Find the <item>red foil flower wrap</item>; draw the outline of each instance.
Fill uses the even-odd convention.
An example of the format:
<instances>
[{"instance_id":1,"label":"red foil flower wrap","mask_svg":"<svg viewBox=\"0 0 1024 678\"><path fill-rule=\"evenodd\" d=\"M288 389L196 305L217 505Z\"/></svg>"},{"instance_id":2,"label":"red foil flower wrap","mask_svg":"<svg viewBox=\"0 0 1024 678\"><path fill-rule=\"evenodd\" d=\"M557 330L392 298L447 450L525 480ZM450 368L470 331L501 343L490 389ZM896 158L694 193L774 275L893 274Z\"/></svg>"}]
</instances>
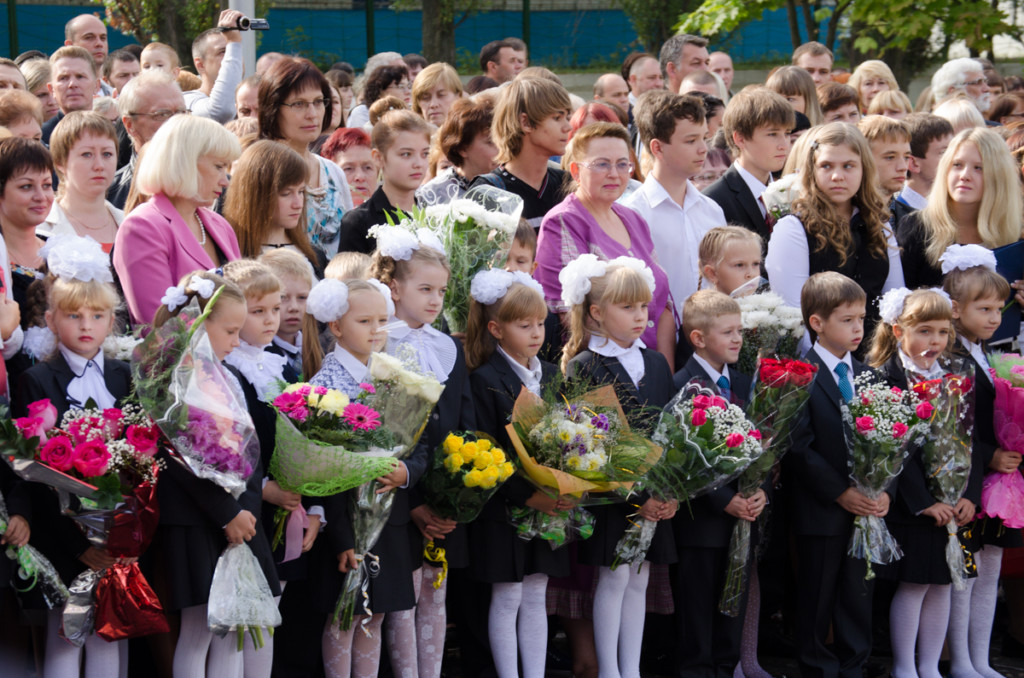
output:
<instances>
[{"instance_id":1,"label":"red foil flower wrap","mask_svg":"<svg viewBox=\"0 0 1024 678\"><path fill-rule=\"evenodd\" d=\"M97 585L95 612L95 633L109 642L168 632L169 626L159 600L135 563L129 565L118 563L108 569Z\"/></svg>"}]
</instances>

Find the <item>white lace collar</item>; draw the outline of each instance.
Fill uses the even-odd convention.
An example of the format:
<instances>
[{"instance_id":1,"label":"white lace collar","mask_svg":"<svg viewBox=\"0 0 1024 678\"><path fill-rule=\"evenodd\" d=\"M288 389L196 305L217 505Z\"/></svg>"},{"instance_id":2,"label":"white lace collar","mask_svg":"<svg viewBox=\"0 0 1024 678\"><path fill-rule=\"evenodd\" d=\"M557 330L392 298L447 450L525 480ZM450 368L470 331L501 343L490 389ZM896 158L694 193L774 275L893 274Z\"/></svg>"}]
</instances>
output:
<instances>
[{"instance_id":1,"label":"white lace collar","mask_svg":"<svg viewBox=\"0 0 1024 678\"><path fill-rule=\"evenodd\" d=\"M626 370L636 388L645 374L644 360L640 349L647 347L641 339L635 340L631 346L627 348L622 347L612 340L597 336L591 336L588 345L588 350L603 356L617 358Z\"/></svg>"},{"instance_id":2,"label":"white lace collar","mask_svg":"<svg viewBox=\"0 0 1024 678\"><path fill-rule=\"evenodd\" d=\"M918 375L927 379L933 379L942 377L945 373L945 371L939 360L936 360L931 367L926 370L920 367L914 363L912 358L903 350L902 345L899 348L899 358L909 381L910 375Z\"/></svg>"},{"instance_id":3,"label":"white lace collar","mask_svg":"<svg viewBox=\"0 0 1024 678\"><path fill-rule=\"evenodd\" d=\"M239 346L230 353L224 362L236 368L254 387L260 400L267 403L280 392L279 382L284 381L283 370L288 361L287 357L264 350L265 347L254 346L242 341Z\"/></svg>"},{"instance_id":4,"label":"white lace collar","mask_svg":"<svg viewBox=\"0 0 1024 678\"><path fill-rule=\"evenodd\" d=\"M403 343L408 343L416 349L422 369L433 374L440 383L445 383L455 365L457 357L457 349L454 339L425 323L421 328L414 329L406 325L390 330L387 343L389 353L393 354L396 347ZM392 316L392 321L398 320Z\"/></svg>"}]
</instances>

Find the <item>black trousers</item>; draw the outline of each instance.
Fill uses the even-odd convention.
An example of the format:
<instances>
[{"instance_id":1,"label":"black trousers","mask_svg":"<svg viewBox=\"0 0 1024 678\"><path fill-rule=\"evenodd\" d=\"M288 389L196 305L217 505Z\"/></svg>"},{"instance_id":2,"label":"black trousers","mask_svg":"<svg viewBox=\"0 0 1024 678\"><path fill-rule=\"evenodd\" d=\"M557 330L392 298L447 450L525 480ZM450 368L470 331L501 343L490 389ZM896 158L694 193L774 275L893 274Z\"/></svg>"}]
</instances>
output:
<instances>
[{"instance_id":1,"label":"black trousers","mask_svg":"<svg viewBox=\"0 0 1024 678\"><path fill-rule=\"evenodd\" d=\"M866 561L849 557L846 553L850 537L846 536L815 537L797 536L798 572L796 637L798 657L803 678L862 678L862 668L870 655L872 644L871 616L872 612L873 580L865 580ZM830 648L824 644L831 626L834 642Z\"/></svg>"},{"instance_id":2,"label":"black trousers","mask_svg":"<svg viewBox=\"0 0 1024 678\"><path fill-rule=\"evenodd\" d=\"M745 605L745 592L740 614L735 618L720 614L718 607L725 580L728 554L728 547L680 547L674 592L677 628L677 675L681 678L731 678L740 657L740 644Z\"/></svg>"}]
</instances>

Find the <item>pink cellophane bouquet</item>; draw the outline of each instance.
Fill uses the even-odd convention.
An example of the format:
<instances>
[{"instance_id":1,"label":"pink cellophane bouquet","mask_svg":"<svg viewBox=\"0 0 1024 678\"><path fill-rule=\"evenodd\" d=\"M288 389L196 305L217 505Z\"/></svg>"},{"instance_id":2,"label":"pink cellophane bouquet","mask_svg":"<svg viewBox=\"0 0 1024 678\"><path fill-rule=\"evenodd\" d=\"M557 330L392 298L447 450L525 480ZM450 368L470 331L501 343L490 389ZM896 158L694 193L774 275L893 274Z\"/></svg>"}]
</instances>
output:
<instances>
[{"instance_id":1,"label":"pink cellophane bouquet","mask_svg":"<svg viewBox=\"0 0 1024 678\"><path fill-rule=\"evenodd\" d=\"M1024 356L1013 353L989 355L995 387L994 424L997 441L1002 449L1024 454ZM1010 473L993 472L986 476L983 483L981 516L1000 518L1006 528L1024 528L1024 477L1017 471Z\"/></svg>"}]
</instances>

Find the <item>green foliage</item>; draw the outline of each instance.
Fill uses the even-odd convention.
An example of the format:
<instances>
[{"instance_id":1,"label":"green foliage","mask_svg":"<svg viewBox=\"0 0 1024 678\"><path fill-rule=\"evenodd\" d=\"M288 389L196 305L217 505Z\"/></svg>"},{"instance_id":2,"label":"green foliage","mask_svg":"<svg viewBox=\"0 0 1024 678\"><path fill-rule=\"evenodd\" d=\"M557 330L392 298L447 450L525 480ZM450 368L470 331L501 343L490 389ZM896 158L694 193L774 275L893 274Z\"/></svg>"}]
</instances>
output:
<instances>
[{"instance_id":1,"label":"green foliage","mask_svg":"<svg viewBox=\"0 0 1024 678\"><path fill-rule=\"evenodd\" d=\"M777 9L786 6L784 0L705 0L691 12L681 14L676 17L675 31L690 33L710 38L733 31L744 23L760 18L765 11Z\"/></svg>"},{"instance_id":2,"label":"green foliage","mask_svg":"<svg viewBox=\"0 0 1024 678\"><path fill-rule=\"evenodd\" d=\"M650 2L650 0L619 0L620 5L629 18L641 44L648 52L657 53L663 43L673 34L672 26L681 14L692 10L699 4L699 0L663 0L659 2Z\"/></svg>"}]
</instances>

